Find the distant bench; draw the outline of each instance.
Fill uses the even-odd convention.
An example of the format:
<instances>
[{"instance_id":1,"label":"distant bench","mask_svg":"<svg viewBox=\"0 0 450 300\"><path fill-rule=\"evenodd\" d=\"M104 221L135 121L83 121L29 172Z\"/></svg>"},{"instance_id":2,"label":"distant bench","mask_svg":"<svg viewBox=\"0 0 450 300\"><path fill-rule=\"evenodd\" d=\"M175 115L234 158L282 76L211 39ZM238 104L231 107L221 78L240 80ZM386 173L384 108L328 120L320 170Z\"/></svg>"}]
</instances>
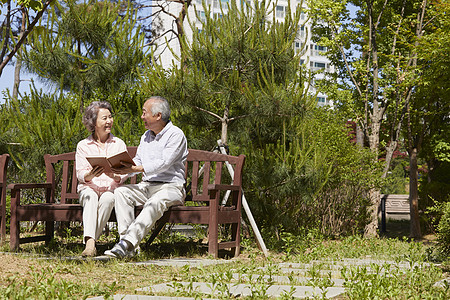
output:
<instances>
[{"instance_id":1,"label":"distant bench","mask_svg":"<svg viewBox=\"0 0 450 300\"><path fill-rule=\"evenodd\" d=\"M152 241L163 227L165 223L183 223L208 224L208 254L218 258L218 249L231 249L234 255L238 256L240 252L240 233L242 189L242 172L245 156L234 156L193 149L189 149L186 165L187 197L184 205L170 207L156 224L155 228L148 242ZM9 184L7 188L11 190L11 207L10 246L11 250L17 250L21 243L44 241L49 242L54 236L54 221L82 221L82 206L78 202L77 184L75 165L75 152L54 155L45 154L44 158L46 167L47 183L23 183ZM40 236L20 237L20 221L45 221L45 234ZM26 203L21 197L21 192L31 189L36 189L45 191L40 193L45 199L45 203ZM218 240L219 224L231 224L230 238L222 237L222 242ZM230 164L234 169L234 176L230 177L224 164ZM128 151L133 158L137 147L128 147ZM228 199L224 204L222 198L227 193ZM136 207L136 215L140 213L141 207ZM114 210L110 221L115 221ZM136 183L136 176L131 180Z\"/></svg>"},{"instance_id":2,"label":"distant bench","mask_svg":"<svg viewBox=\"0 0 450 300\"><path fill-rule=\"evenodd\" d=\"M389 217L404 219L409 219L410 213L409 194L382 194L380 203L379 207L379 211L381 215L381 231L384 232L386 231L386 218Z\"/></svg>"}]
</instances>

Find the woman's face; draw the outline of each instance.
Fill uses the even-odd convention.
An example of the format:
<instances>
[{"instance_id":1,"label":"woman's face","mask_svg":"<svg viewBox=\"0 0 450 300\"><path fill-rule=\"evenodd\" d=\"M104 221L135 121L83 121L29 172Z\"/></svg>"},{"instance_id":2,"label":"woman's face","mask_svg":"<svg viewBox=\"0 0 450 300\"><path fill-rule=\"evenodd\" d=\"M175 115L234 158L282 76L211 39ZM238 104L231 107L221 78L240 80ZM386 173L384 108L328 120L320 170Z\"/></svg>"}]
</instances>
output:
<instances>
[{"instance_id":1,"label":"woman's face","mask_svg":"<svg viewBox=\"0 0 450 300\"><path fill-rule=\"evenodd\" d=\"M95 128L95 132L98 134L106 133L110 133L112 128L113 122L113 118L111 113L108 109L102 108L100 108L98 112Z\"/></svg>"}]
</instances>

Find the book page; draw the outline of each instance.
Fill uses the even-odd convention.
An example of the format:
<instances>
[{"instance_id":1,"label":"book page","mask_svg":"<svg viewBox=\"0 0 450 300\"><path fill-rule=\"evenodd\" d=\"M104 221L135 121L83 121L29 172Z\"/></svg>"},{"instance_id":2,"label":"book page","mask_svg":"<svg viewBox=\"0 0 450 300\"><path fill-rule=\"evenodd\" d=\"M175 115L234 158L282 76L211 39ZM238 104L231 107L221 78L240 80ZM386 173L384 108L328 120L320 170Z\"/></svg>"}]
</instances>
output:
<instances>
[{"instance_id":1,"label":"book page","mask_svg":"<svg viewBox=\"0 0 450 300\"><path fill-rule=\"evenodd\" d=\"M124 161L133 164L131 165L135 165L135 164L132 159L128 152L125 151L114 155L107 158L109 162L111 167L118 168L122 167L123 166L120 162L120 161Z\"/></svg>"},{"instance_id":2,"label":"book page","mask_svg":"<svg viewBox=\"0 0 450 300\"><path fill-rule=\"evenodd\" d=\"M91 165L93 167L97 166L101 166L104 168L104 172L112 172L108 161L106 158L106 157L97 156L94 156L90 157L86 157L86 158Z\"/></svg>"}]
</instances>

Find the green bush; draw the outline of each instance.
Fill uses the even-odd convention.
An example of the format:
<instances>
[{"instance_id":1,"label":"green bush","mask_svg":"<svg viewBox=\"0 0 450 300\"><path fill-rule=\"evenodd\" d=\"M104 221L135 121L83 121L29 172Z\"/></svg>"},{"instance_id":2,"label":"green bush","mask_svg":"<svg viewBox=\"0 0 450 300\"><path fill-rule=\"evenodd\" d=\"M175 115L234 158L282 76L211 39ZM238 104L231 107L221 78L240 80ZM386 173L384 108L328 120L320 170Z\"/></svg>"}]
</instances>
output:
<instances>
[{"instance_id":1,"label":"green bush","mask_svg":"<svg viewBox=\"0 0 450 300\"><path fill-rule=\"evenodd\" d=\"M45 169L43 155L47 153L55 154L74 151L78 141L88 135L81 121L79 99L70 95L60 94L45 94L41 91L33 90L18 100L10 99L3 105L0 114L0 120L6 124L1 135L1 141L13 160L13 164L8 170L9 182L45 182Z\"/></svg>"},{"instance_id":2,"label":"green bush","mask_svg":"<svg viewBox=\"0 0 450 300\"><path fill-rule=\"evenodd\" d=\"M443 213L441 218L437 227L437 237L438 243L444 254L449 255L450 255L450 202L446 202L448 203L443 204Z\"/></svg>"},{"instance_id":3,"label":"green bush","mask_svg":"<svg viewBox=\"0 0 450 300\"><path fill-rule=\"evenodd\" d=\"M447 202L442 203L436 202L434 206L428 209L428 212L435 215L437 243L437 247L436 248L438 257L448 257L450 254L450 198L447 198Z\"/></svg>"},{"instance_id":4,"label":"green bush","mask_svg":"<svg viewBox=\"0 0 450 300\"><path fill-rule=\"evenodd\" d=\"M432 170L427 174L421 178L419 187L420 207L422 210L426 210L428 207L433 206L434 202L445 203L448 199L448 195L450 195L450 162L440 161L435 161Z\"/></svg>"},{"instance_id":5,"label":"green bush","mask_svg":"<svg viewBox=\"0 0 450 300\"><path fill-rule=\"evenodd\" d=\"M304 235L312 232L331 237L353 234L362 230L368 222L369 215L366 210L369 203L368 192L371 187L381 185L376 180L379 176L380 167L372 164L372 154L350 142L345 119L335 112L317 109L301 120L297 120L286 127L286 134L282 134L278 143L269 143L258 149L255 145L249 143L240 149L247 155L245 175L245 192L259 224L264 228L264 232L279 241L282 232Z\"/></svg>"}]
</instances>

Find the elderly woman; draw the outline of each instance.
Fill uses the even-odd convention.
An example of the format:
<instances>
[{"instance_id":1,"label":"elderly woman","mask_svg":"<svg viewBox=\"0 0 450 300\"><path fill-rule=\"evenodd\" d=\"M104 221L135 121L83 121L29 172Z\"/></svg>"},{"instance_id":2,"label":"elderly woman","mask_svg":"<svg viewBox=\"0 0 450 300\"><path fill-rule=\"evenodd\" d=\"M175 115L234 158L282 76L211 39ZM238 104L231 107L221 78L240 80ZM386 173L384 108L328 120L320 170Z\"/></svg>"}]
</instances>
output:
<instances>
[{"instance_id":1,"label":"elderly woman","mask_svg":"<svg viewBox=\"0 0 450 300\"><path fill-rule=\"evenodd\" d=\"M125 142L111 134L111 130L113 125L112 108L109 102L102 101L94 101L86 109L83 118L83 123L92 134L88 137L78 143L76 151L76 172L79 183L78 188L80 203L83 207L83 221L85 249L82 253L82 256L96 256L96 250L95 244L107 222L114 206L114 189L120 185L125 176L117 175L113 173L105 173L103 167L99 166L92 167L86 158L89 156L109 156L126 150L126 146Z\"/></svg>"}]
</instances>

